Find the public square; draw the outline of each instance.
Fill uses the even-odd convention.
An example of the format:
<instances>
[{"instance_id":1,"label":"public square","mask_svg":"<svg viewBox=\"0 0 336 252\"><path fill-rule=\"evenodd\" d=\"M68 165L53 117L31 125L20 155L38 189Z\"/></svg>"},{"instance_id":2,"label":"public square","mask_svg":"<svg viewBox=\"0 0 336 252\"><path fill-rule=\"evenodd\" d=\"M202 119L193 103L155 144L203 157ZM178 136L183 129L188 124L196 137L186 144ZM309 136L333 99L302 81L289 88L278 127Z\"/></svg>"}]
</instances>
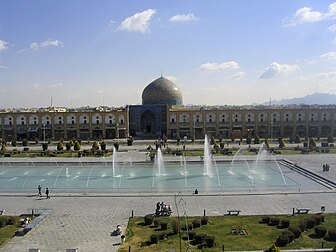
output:
<instances>
[{"instance_id":1,"label":"public square","mask_svg":"<svg viewBox=\"0 0 336 252\"><path fill-rule=\"evenodd\" d=\"M0 206L5 210L5 215L19 215L29 213L32 209L51 210L50 214L38 225L22 237L15 237L0 250L8 252L25 252L33 248L38 248L42 251L63 251L76 248L80 251L117 251L121 236L112 236L111 233L116 229L117 225L121 225L123 234L130 216L142 216L154 212L156 203L160 201L173 206L173 216L177 215L175 200L176 199L180 213L184 212L189 216L203 215L205 210L207 215L224 215L228 209L239 209L242 215L291 214L294 208L310 208L312 213L321 211L321 206L325 206L327 212L336 212L335 190L325 189L313 191L309 190L303 191L283 190L266 192L250 191L231 191L219 193L204 192L200 191L197 196L191 191L179 195L179 191L166 193L146 193L142 192L132 193L53 193L51 188L51 199L37 196L37 190L26 193L19 192L1 193L0 198ZM277 155L276 159L287 159L306 169L331 180L336 181L336 163L334 154L306 154L304 155ZM136 145L127 152L118 152L120 162L127 159L131 156L134 161L144 161L146 152L142 150L147 143L141 147ZM326 172L321 171L324 163L330 164L330 170ZM82 158L86 161L102 161L102 158ZM179 161L178 157L171 156L164 159L172 161ZM216 159L229 160L233 157L223 156ZM200 157L192 157L196 162ZM33 162L38 162L40 158L36 158Z\"/></svg>"}]
</instances>

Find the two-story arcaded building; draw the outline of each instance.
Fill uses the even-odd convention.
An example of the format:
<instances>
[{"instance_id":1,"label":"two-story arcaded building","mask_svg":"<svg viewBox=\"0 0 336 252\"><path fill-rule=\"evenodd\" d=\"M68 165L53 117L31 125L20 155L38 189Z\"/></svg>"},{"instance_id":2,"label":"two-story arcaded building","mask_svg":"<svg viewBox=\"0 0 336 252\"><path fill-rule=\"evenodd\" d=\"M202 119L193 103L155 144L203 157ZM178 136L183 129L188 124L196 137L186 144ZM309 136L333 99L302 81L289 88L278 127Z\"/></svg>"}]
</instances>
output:
<instances>
[{"instance_id":1,"label":"two-story arcaded building","mask_svg":"<svg viewBox=\"0 0 336 252\"><path fill-rule=\"evenodd\" d=\"M128 115L127 108L116 108L102 107L92 108L88 107L75 109L69 108L53 108L27 109L20 109L4 110L0 111L0 136L7 141L15 139L19 140L26 139L70 139L77 138L85 140L88 139L103 139L122 138L128 136L128 124L127 117Z\"/></svg>"},{"instance_id":2,"label":"two-story arcaded building","mask_svg":"<svg viewBox=\"0 0 336 252\"><path fill-rule=\"evenodd\" d=\"M168 132L169 136L173 137L178 136L183 136L200 138L207 134L218 136L225 138L238 138L257 135L261 137L291 137L297 134L302 137L326 137L331 134L336 136L336 106L306 106L262 106L248 107L244 106L240 107L236 106L224 107L173 107L169 109Z\"/></svg>"},{"instance_id":3,"label":"two-story arcaded building","mask_svg":"<svg viewBox=\"0 0 336 252\"><path fill-rule=\"evenodd\" d=\"M146 86L142 94L142 105L132 105L119 108L104 107L64 108L16 109L0 110L0 135L5 141L27 139L69 139L78 138L83 140L90 139L106 139L123 138L130 135L140 138L156 138L166 136L170 138L184 137L201 139L206 134L226 138L238 138L258 135L262 137L291 137L297 135L304 137L326 137L330 135L336 136L336 105L323 106L319 105L266 106L183 106L183 95L181 89L173 82L161 76Z\"/></svg>"}]
</instances>

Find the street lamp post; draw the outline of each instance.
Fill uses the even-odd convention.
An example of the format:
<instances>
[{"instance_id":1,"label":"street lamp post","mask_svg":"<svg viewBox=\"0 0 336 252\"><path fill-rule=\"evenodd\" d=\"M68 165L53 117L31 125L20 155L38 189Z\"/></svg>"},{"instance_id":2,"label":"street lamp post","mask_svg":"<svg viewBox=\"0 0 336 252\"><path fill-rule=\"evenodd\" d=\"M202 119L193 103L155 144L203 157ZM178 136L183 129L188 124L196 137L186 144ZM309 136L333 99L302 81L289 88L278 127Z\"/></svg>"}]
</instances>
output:
<instances>
[{"instance_id":1,"label":"street lamp post","mask_svg":"<svg viewBox=\"0 0 336 252\"><path fill-rule=\"evenodd\" d=\"M117 122L116 127L117 141L119 144L119 125Z\"/></svg>"},{"instance_id":2,"label":"street lamp post","mask_svg":"<svg viewBox=\"0 0 336 252\"><path fill-rule=\"evenodd\" d=\"M195 129L195 122L193 122L193 135L194 143L196 143L196 139L195 136L196 138Z\"/></svg>"},{"instance_id":3,"label":"street lamp post","mask_svg":"<svg viewBox=\"0 0 336 252\"><path fill-rule=\"evenodd\" d=\"M271 142L273 142L273 123L271 120Z\"/></svg>"},{"instance_id":4,"label":"street lamp post","mask_svg":"<svg viewBox=\"0 0 336 252\"><path fill-rule=\"evenodd\" d=\"M43 136L43 142L45 143L46 130L45 125L44 123L43 126L43 131L44 129L43 133L44 131Z\"/></svg>"}]
</instances>

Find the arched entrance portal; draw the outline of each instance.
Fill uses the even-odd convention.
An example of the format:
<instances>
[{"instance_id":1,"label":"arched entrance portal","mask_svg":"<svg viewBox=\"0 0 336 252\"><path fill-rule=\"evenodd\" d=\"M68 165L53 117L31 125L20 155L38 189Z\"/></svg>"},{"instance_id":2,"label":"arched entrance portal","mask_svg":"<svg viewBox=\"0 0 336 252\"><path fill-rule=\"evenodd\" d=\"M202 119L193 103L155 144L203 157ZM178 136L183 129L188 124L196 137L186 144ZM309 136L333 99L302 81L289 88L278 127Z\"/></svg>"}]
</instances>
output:
<instances>
[{"instance_id":1,"label":"arched entrance portal","mask_svg":"<svg viewBox=\"0 0 336 252\"><path fill-rule=\"evenodd\" d=\"M152 111L148 110L146 110L146 111L142 113L141 118L141 132L142 132L146 135L154 135L156 131L156 116Z\"/></svg>"}]
</instances>

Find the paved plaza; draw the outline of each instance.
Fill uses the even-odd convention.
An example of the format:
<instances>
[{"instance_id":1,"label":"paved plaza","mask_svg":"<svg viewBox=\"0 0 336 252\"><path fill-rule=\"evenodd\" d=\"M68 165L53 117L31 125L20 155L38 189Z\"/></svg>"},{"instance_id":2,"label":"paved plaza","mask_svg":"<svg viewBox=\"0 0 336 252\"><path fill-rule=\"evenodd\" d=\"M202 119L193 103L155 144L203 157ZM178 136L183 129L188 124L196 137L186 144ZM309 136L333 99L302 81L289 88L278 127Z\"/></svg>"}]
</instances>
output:
<instances>
[{"instance_id":1,"label":"paved plaza","mask_svg":"<svg viewBox=\"0 0 336 252\"><path fill-rule=\"evenodd\" d=\"M205 193L201 191L199 195L195 195L191 192L176 196L179 192L169 193L162 195L152 195L139 192L135 195L118 195L105 193L97 194L92 193L86 194L74 194L62 193L54 194L51 190L51 199L39 198L34 192L28 193L0 193L0 208L5 209L7 215L18 215L28 213L28 208L47 209L52 209L51 213L37 226L23 237L15 237L8 243L0 249L1 252L26 252L32 248L39 248L41 252L46 251L51 252L77 248L80 252L107 251L117 251L121 236L111 236L117 225L121 225L124 231L127 225L128 219L131 215L142 216L153 212L158 201L173 205L173 215L177 215L175 200L177 201L180 214L185 212L188 216L203 215L204 211L209 215L223 215L229 209L239 209L243 215L282 214L291 214L293 208L308 207L314 212L319 212L322 205L326 207L326 212L336 212L336 190L325 190L312 192L287 191L271 192L230 192L218 194ZM331 180L336 181L336 155L330 154L311 154L305 155L276 156L278 158L284 158L290 160L303 167ZM127 152L120 152L119 156L120 160L126 159L132 156L132 160L145 161L145 152L134 150ZM327 162L330 166L330 172L323 172L321 166ZM222 159L229 159L233 157L223 157Z\"/></svg>"}]
</instances>

